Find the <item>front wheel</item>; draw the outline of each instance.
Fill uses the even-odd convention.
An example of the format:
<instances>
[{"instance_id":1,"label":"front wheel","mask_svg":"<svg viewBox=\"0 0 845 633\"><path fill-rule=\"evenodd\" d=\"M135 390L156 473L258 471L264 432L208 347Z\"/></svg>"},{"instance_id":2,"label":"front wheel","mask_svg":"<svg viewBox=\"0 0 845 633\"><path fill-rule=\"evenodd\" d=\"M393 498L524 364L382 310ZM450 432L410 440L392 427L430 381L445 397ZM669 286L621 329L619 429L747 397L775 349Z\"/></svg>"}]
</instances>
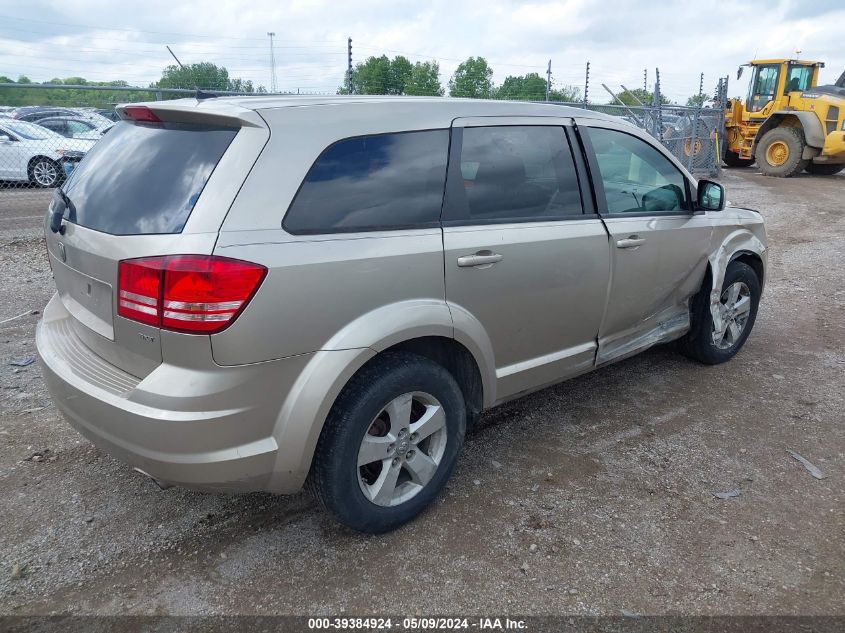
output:
<instances>
[{"instance_id":1,"label":"front wheel","mask_svg":"<svg viewBox=\"0 0 845 633\"><path fill-rule=\"evenodd\" d=\"M308 484L322 506L342 524L362 532L381 533L394 529L417 516L435 497L450 477L463 442L466 424L466 407L461 390L452 375L440 365L426 358L411 354L387 353L373 361L356 374L335 402L322 431L315 453Z\"/></svg>"},{"instance_id":2,"label":"front wheel","mask_svg":"<svg viewBox=\"0 0 845 633\"><path fill-rule=\"evenodd\" d=\"M794 127L778 127L767 131L758 142L755 151L756 162L762 173L767 176L782 177L790 177L800 173L808 164L808 159L802 158L805 146L805 138L802 130Z\"/></svg>"},{"instance_id":3,"label":"front wheel","mask_svg":"<svg viewBox=\"0 0 845 633\"><path fill-rule=\"evenodd\" d=\"M727 266L718 307L718 318L714 319L709 300L710 295L709 276L705 279L704 287L693 300L691 308L692 328L686 338L680 341L681 351L687 356L705 364L719 364L729 360L735 356L745 343L755 323L761 292L760 282L754 270L745 263L734 261Z\"/></svg>"},{"instance_id":4,"label":"front wheel","mask_svg":"<svg viewBox=\"0 0 845 633\"><path fill-rule=\"evenodd\" d=\"M844 170L845 170L845 165L841 164L818 164L811 162L806 166L806 171L811 174L818 175L834 175Z\"/></svg>"}]
</instances>

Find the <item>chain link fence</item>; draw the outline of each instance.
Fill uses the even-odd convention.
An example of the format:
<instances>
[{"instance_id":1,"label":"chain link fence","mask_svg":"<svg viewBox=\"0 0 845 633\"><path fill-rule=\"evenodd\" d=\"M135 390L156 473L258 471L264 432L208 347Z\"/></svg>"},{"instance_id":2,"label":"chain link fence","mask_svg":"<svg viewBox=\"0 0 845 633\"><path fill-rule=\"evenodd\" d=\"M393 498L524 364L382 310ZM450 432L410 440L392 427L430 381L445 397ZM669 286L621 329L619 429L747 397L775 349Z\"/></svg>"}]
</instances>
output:
<instances>
[{"instance_id":1,"label":"chain link fence","mask_svg":"<svg viewBox=\"0 0 845 633\"><path fill-rule=\"evenodd\" d=\"M194 96L197 91L177 89L152 89L110 86L91 86L63 87L38 84L0 84L0 213L11 216L43 213L55 187L59 186L84 156L116 121L115 104L156 100ZM718 107L685 107L673 105L606 105L580 102L570 103L552 102L604 113L636 125L650 134L675 155L690 172L700 175L716 175L721 168L721 149L724 127L724 110Z\"/></svg>"}]
</instances>

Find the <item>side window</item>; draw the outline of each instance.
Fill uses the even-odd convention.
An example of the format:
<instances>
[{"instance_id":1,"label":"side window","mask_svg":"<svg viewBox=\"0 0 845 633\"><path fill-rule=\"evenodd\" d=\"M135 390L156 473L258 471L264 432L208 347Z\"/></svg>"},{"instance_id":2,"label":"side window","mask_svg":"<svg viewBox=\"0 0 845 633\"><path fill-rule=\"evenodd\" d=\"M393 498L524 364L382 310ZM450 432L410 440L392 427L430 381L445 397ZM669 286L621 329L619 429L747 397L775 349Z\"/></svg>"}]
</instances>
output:
<instances>
[{"instance_id":1,"label":"side window","mask_svg":"<svg viewBox=\"0 0 845 633\"><path fill-rule=\"evenodd\" d=\"M57 133L64 135L66 131L65 128L64 122L60 120L54 120L52 121L42 121L39 125Z\"/></svg>"},{"instance_id":2,"label":"side window","mask_svg":"<svg viewBox=\"0 0 845 633\"><path fill-rule=\"evenodd\" d=\"M774 98L778 81L779 66L757 66L751 86L751 92L748 101L750 111L755 112L761 111Z\"/></svg>"},{"instance_id":3,"label":"side window","mask_svg":"<svg viewBox=\"0 0 845 633\"><path fill-rule=\"evenodd\" d=\"M449 138L448 129L357 137L339 141L325 150L310 169L283 221L283 228L292 233L324 233L421 227L439 222L445 180Z\"/></svg>"},{"instance_id":4,"label":"side window","mask_svg":"<svg viewBox=\"0 0 845 633\"><path fill-rule=\"evenodd\" d=\"M603 128L588 128L589 138L593 147L607 204L607 213L679 212L689 210L690 206L687 200L685 177L665 156L647 142L627 133Z\"/></svg>"},{"instance_id":5,"label":"side window","mask_svg":"<svg viewBox=\"0 0 845 633\"><path fill-rule=\"evenodd\" d=\"M813 67L796 65L790 64L784 91L784 95L792 92L808 90L810 86Z\"/></svg>"},{"instance_id":6,"label":"side window","mask_svg":"<svg viewBox=\"0 0 845 633\"><path fill-rule=\"evenodd\" d=\"M461 221L518 221L550 219L561 216L579 215L583 212L577 176L570 147L563 126L499 126L495 127L469 127L463 129L459 160L450 165L450 181L446 219Z\"/></svg>"},{"instance_id":7,"label":"side window","mask_svg":"<svg viewBox=\"0 0 845 633\"><path fill-rule=\"evenodd\" d=\"M80 134L84 133L89 132L92 128L85 124L79 121L67 121L68 131L71 135Z\"/></svg>"}]
</instances>

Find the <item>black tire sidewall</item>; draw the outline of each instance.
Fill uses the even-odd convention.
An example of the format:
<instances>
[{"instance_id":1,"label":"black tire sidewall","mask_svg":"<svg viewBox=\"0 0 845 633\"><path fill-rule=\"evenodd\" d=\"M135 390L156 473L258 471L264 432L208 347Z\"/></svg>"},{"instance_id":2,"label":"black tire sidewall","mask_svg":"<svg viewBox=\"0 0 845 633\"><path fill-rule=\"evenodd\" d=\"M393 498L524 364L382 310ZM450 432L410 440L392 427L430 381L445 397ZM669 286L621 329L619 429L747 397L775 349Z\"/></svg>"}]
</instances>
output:
<instances>
[{"instance_id":1,"label":"black tire sidewall","mask_svg":"<svg viewBox=\"0 0 845 633\"><path fill-rule=\"evenodd\" d=\"M808 173L816 175L834 175L845 169L845 164L831 165L833 164L818 164L811 162L805 168Z\"/></svg>"},{"instance_id":2,"label":"black tire sidewall","mask_svg":"<svg viewBox=\"0 0 845 633\"><path fill-rule=\"evenodd\" d=\"M788 127L779 127L766 132L760 140L755 152L755 160L762 173L766 175L778 177L789 177L799 173L807 166L807 160L802 158L805 143L802 131L796 128ZM789 155L784 165L774 166L769 164L766 159L766 150L774 141L783 141L789 148Z\"/></svg>"},{"instance_id":3,"label":"black tire sidewall","mask_svg":"<svg viewBox=\"0 0 845 633\"><path fill-rule=\"evenodd\" d=\"M369 371L353 380L335 404L317 448L315 481L318 495L323 504L341 523L362 532L379 533L394 529L418 515L437 495L451 475L463 442L466 425L466 407L459 387L449 372L429 359L409 354L391 358L376 364L379 371ZM425 392L435 397L445 410L448 442L436 474L423 489L408 501L393 507L378 506L367 499L360 487L357 457L364 435L379 412L396 396L415 391Z\"/></svg>"}]
</instances>

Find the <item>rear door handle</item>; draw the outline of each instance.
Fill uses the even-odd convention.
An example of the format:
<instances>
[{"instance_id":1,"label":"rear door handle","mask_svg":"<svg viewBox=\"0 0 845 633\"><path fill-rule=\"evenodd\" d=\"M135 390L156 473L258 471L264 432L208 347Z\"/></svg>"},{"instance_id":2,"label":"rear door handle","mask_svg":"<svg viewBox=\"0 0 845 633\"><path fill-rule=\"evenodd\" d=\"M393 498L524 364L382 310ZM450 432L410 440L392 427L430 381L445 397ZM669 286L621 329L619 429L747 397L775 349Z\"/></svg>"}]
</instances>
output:
<instances>
[{"instance_id":1,"label":"rear door handle","mask_svg":"<svg viewBox=\"0 0 845 633\"><path fill-rule=\"evenodd\" d=\"M458 257L457 264L460 267L480 267L484 266L488 267L502 260L504 255L488 251L480 251L474 254Z\"/></svg>"},{"instance_id":2,"label":"rear door handle","mask_svg":"<svg viewBox=\"0 0 845 633\"><path fill-rule=\"evenodd\" d=\"M646 240L636 235L632 235L628 237L616 241L617 248L625 249L630 248L635 248L644 244Z\"/></svg>"}]
</instances>

